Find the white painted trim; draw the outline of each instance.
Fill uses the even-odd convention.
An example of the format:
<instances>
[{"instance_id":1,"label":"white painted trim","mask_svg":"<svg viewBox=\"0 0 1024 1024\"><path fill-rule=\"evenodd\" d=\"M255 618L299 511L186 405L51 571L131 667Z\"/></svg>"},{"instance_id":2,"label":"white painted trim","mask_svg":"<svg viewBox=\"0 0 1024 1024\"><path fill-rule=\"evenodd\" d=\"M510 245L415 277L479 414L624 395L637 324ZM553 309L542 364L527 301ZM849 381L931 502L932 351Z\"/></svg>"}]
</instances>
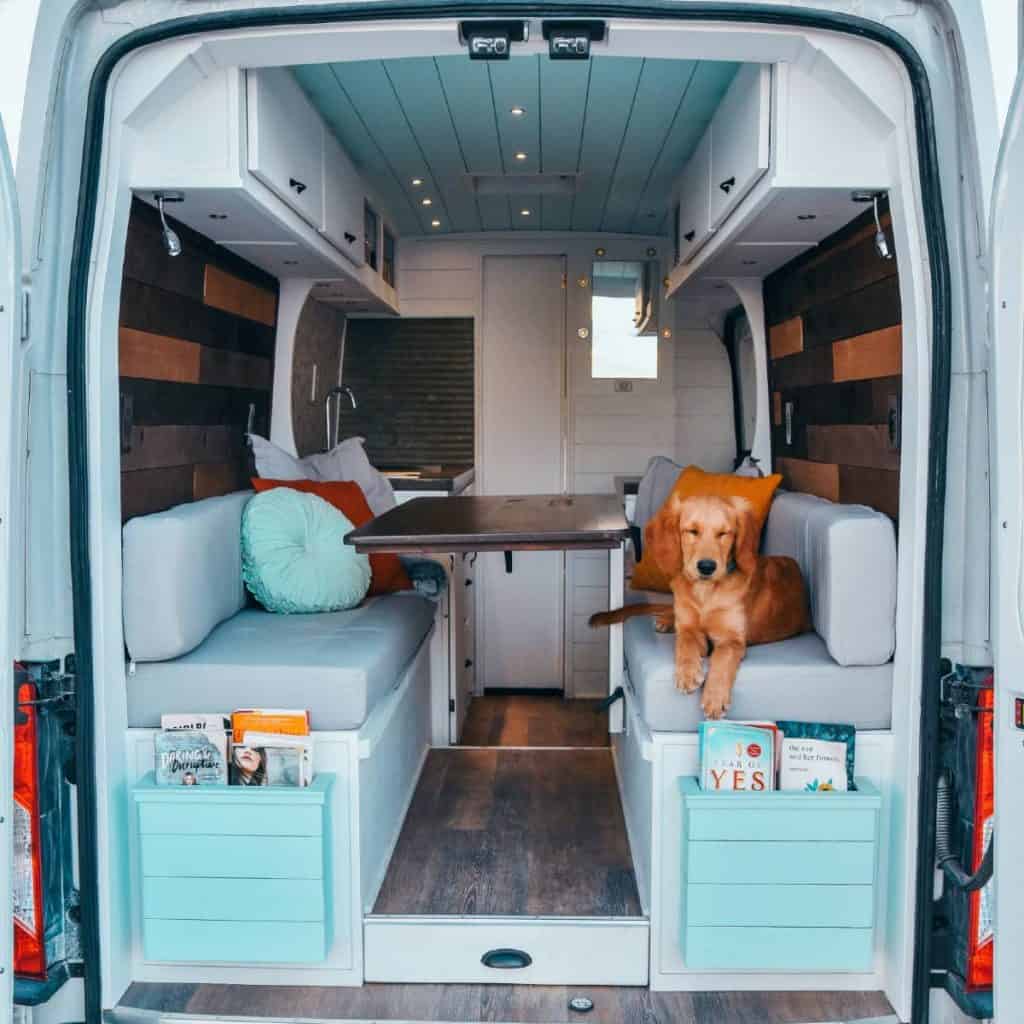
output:
<instances>
[{"instance_id":1,"label":"white painted trim","mask_svg":"<svg viewBox=\"0 0 1024 1024\"><path fill-rule=\"evenodd\" d=\"M755 361L756 389L756 411L754 436L751 445L751 454L766 472L772 465L771 428L771 407L768 378L768 347L763 294L763 281L755 278L736 278L728 282L741 301L750 327Z\"/></svg>"},{"instance_id":2,"label":"white painted trim","mask_svg":"<svg viewBox=\"0 0 1024 1024\"><path fill-rule=\"evenodd\" d=\"M296 454L293 423L292 394L293 365L297 326L301 313L314 282L310 279L281 279L279 289L270 429L269 441L288 452Z\"/></svg>"}]
</instances>

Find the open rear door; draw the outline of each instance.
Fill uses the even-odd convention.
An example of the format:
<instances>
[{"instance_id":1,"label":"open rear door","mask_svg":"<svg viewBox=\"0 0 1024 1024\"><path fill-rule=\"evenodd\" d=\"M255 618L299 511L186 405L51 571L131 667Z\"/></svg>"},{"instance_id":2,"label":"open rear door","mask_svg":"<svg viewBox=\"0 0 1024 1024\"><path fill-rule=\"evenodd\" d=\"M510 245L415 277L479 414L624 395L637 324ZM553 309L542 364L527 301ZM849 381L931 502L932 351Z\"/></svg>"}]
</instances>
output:
<instances>
[{"instance_id":1,"label":"open rear door","mask_svg":"<svg viewBox=\"0 0 1024 1024\"><path fill-rule=\"evenodd\" d=\"M18 269L20 265L19 226L13 174L2 121L0 121L0 905L4 912L0 914L0 959L0 1019L6 1019L13 1001L13 935L10 911L12 905L11 868L13 802L12 798L14 689L13 656L13 620L11 574L11 515L13 506L12 489L15 465L13 439L16 433L16 357L20 336Z\"/></svg>"},{"instance_id":2,"label":"open rear door","mask_svg":"<svg viewBox=\"0 0 1024 1024\"><path fill-rule=\"evenodd\" d=\"M992 203L992 294L991 309L993 348L990 387L993 415L993 586L995 673L995 930L994 989L995 1020L1000 1024L1020 1020L1024 999L1024 973L1021 969L1021 952L1024 948L1024 73L1017 78L999 157Z\"/></svg>"}]
</instances>

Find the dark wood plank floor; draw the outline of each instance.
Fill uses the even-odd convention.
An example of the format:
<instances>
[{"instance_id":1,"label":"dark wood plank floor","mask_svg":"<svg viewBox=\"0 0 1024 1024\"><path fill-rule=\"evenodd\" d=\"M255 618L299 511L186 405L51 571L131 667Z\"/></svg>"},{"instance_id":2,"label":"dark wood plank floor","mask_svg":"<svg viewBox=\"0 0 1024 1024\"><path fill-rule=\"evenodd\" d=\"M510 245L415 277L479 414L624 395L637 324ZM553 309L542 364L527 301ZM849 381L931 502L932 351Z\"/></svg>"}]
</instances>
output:
<instances>
[{"instance_id":1,"label":"dark wood plank floor","mask_svg":"<svg viewBox=\"0 0 1024 1024\"><path fill-rule=\"evenodd\" d=\"M520 1024L562 1024L569 1021L591 1024L804 1024L828 1021L854 1021L893 1013L882 993L738 993L732 992L662 993L633 988L484 985L403 985L369 984L360 988L286 987L138 983L131 986L119 1005L157 1012L320 1020L458 1022L516 1022ZM570 997L583 994L594 1000L594 1010L586 1015L574 1014L567 1008Z\"/></svg>"},{"instance_id":2,"label":"dark wood plank floor","mask_svg":"<svg viewBox=\"0 0 1024 1024\"><path fill-rule=\"evenodd\" d=\"M466 746L529 747L605 747L609 745L607 711L597 711L598 700L582 699L566 700L560 695L502 694L485 694L474 698L470 705L463 728L461 743Z\"/></svg>"},{"instance_id":3,"label":"dark wood plank floor","mask_svg":"<svg viewBox=\"0 0 1024 1024\"><path fill-rule=\"evenodd\" d=\"M429 755L373 912L383 914L428 915L435 914L599 916L639 916L641 911L610 749L546 750L471 749L434 749Z\"/></svg>"}]
</instances>

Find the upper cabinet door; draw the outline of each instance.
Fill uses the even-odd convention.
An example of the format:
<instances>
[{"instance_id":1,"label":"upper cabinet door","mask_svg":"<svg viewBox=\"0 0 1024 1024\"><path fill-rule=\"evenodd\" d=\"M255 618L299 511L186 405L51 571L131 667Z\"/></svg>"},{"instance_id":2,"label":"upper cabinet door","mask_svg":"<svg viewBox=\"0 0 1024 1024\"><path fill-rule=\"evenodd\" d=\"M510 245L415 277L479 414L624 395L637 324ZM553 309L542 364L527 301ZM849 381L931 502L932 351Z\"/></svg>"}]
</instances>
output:
<instances>
[{"instance_id":1,"label":"upper cabinet door","mask_svg":"<svg viewBox=\"0 0 1024 1024\"><path fill-rule=\"evenodd\" d=\"M315 228L320 229L323 221L323 166L322 161L324 129L320 117L290 73L284 69L276 68L247 72L248 167L252 174L273 191Z\"/></svg>"},{"instance_id":2,"label":"upper cabinet door","mask_svg":"<svg viewBox=\"0 0 1024 1024\"><path fill-rule=\"evenodd\" d=\"M343 149L331 133L325 129L323 151L323 217L320 231L342 254L356 265L361 266L365 261L365 246L363 241L365 196L360 177Z\"/></svg>"},{"instance_id":3,"label":"upper cabinet door","mask_svg":"<svg viewBox=\"0 0 1024 1024\"><path fill-rule=\"evenodd\" d=\"M738 72L712 120L710 128L711 143L710 172L710 228L715 231L769 167L769 125L771 70L769 65L744 65Z\"/></svg>"},{"instance_id":4,"label":"upper cabinet door","mask_svg":"<svg viewBox=\"0 0 1024 1024\"><path fill-rule=\"evenodd\" d=\"M679 263L684 264L692 260L710 234L709 185L711 132L709 127L685 168L679 183L678 240Z\"/></svg>"},{"instance_id":5,"label":"upper cabinet door","mask_svg":"<svg viewBox=\"0 0 1024 1024\"><path fill-rule=\"evenodd\" d=\"M996 930L994 956L994 1019L1001 1022L1017 1019L1024 1004L1024 973L1020 968L1020 951L1024 946L1024 886L1021 851L1024 846L1024 800L1019 782L1024 776L1024 731L1017 723L1018 702L1024 701L1024 445L1024 343L1024 207L1020 194L1024 177L1024 73L1018 77L1006 123L995 178L991 215L991 364L988 375L990 397L993 498L992 593L995 682L994 712L995 780L994 881Z\"/></svg>"}]
</instances>

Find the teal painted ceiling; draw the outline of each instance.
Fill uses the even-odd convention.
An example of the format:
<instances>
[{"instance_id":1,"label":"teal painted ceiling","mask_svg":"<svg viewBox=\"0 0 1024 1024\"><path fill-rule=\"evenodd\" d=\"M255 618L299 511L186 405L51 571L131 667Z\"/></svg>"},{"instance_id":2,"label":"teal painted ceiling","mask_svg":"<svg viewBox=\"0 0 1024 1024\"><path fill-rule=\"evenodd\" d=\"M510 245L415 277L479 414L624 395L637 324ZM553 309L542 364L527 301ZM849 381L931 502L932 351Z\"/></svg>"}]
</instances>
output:
<instances>
[{"instance_id":1,"label":"teal painted ceiling","mask_svg":"<svg viewBox=\"0 0 1024 1024\"><path fill-rule=\"evenodd\" d=\"M737 70L735 63L594 56L590 61L555 61L533 55L492 62L474 62L463 56L409 58L310 65L294 68L296 77L404 234L522 229L600 231L659 234L667 230L671 188ZM513 179L506 194L480 194L470 175L511 175L577 174L575 194L517 194Z\"/></svg>"}]
</instances>

